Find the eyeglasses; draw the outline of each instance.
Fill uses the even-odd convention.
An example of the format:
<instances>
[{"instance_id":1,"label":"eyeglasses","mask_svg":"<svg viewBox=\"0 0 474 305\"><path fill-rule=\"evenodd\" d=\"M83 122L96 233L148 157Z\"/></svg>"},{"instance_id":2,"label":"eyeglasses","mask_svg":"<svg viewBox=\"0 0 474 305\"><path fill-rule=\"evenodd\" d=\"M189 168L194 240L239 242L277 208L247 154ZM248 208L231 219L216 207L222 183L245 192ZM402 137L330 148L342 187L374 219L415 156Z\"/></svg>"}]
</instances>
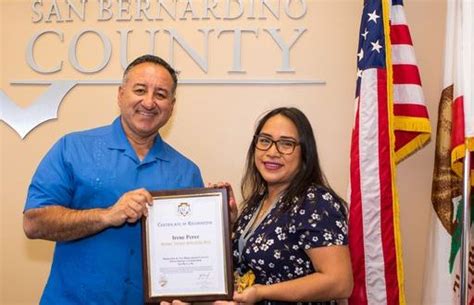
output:
<instances>
[{"instance_id":1,"label":"eyeglasses","mask_svg":"<svg viewBox=\"0 0 474 305\"><path fill-rule=\"evenodd\" d=\"M292 140L284 139L274 140L267 136L263 135L255 135L254 140L256 148L263 151L267 151L271 148L273 144L275 144L277 151L282 154L286 154L288 155L293 153L295 149L299 144L298 142Z\"/></svg>"}]
</instances>

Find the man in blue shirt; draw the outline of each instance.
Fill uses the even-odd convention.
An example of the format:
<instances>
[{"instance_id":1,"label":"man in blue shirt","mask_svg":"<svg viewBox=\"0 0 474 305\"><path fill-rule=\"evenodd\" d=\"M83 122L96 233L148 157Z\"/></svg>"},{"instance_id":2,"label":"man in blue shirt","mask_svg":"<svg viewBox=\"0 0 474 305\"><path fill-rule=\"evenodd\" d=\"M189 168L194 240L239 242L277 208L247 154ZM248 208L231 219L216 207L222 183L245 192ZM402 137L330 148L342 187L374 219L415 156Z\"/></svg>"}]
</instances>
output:
<instances>
[{"instance_id":1,"label":"man in blue shirt","mask_svg":"<svg viewBox=\"0 0 474 305\"><path fill-rule=\"evenodd\" d=\"M57 241L50 275L39 304L76 304L99 305L116 304L131 305L144 303L142 277L141 233L140 218L147 215L147 206L153 203L149 190L177 189L203 186L202 177L197 166L162 140L158 130L166 124L173 111L177 81L176 73L163 59L150 55L145 55L134 60L124 72L123 80L118 90L118 102L121 114L111 125L67 135L58 141L40 163L30 185L24 212L24 231L28 238Z\"/></svg>"}]
</instances>

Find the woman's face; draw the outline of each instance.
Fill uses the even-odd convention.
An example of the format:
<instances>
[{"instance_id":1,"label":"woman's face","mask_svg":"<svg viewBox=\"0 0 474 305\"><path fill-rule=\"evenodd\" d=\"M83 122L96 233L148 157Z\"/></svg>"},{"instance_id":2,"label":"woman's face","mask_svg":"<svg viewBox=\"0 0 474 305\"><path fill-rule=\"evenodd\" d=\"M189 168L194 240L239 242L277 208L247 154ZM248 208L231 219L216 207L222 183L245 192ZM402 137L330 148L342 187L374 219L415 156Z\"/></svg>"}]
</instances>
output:
<instances>
[{"instance_id":1,"label":"woman's face","mask_svg":"<svg viewBox=\"0 0 474 305\"><path fill-rule=\"evenodd\" d=\"M272 143L269 149L265 151L255 148L255 160L256 168L267 183L268 189L275 188L279 191L286 189L300 168L302 158L300 145L296 145L294 151L290 154L283 154L278 151L275 143ZM259 135L267 137L270 140L276 141L283 140L282 145L288 144L288 142L299 143L299 135L295 124L285 116L278 114L267 120L260 132Z\"/></svg>"}]
</instances>

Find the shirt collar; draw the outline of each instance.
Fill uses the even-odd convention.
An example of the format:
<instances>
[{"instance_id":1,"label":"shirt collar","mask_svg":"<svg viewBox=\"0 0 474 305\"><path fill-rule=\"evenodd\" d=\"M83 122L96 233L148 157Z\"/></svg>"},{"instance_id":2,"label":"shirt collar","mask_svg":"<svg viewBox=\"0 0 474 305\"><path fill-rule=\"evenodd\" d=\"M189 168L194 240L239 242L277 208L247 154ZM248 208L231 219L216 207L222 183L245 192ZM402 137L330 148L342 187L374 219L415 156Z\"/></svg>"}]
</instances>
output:
<instances>
[{"instance_id":1,"label":"shirt collar","mask_svg":"<svg viewBox=\"0 0 474 305\"><path fill-rule=\"evenodd\" d=\"M127 138L121 122L121 115L114 120L112 124L112 133L113 135L109 144L109 149L116 149L121 150L130 155L136 157L136 154ZM158 133L152 147L143 161L143 163L152 161L158 159L166 161L170 161L170 155L169 148Z\"/></svg>"},{"instance_id":2,"label":"shirt collar","mask_svg":"<svg viewBox=\"0 0 474 305\"><path fill-rule=\"evenodd\" d=\"M131 147L126 136L123 128L121 122L121 117L119 116L113 121L112 126L112 136L110 140L109 147L109 148L123 150L131 149Z\"/></svg>"},{"instance_id":3,"label":"shirt collar","mask_svg":"<svg viewBox=\"0 0 474 305\"><path fill-rule=\"evenodd\" d=\"M163 140L159 133L156 135L154 144L148 153L144 161L148 160L157 159L166 161L170 161L171 157L169 149L166 144Z\"/></svg>"}]
</instances>

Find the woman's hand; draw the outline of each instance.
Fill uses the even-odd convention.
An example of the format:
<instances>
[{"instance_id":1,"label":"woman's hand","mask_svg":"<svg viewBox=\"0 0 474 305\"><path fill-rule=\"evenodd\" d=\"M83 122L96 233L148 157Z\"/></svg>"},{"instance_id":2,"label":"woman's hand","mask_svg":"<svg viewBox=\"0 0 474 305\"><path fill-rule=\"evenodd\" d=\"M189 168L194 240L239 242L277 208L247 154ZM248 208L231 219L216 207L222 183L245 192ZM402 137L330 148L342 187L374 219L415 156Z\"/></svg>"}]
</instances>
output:
<instances>
[{"instance_id":1,"label":"woman's hand","mask_svg":"<svg viewBox=\"0 0 474 305\"><path fill-rule=\"evenodd\" d=\"M192 303L188 303L177 300L173 300L172 302L166 302L164 301L160 302L160 305L189 305Z\"/></svg>"},{"instance_id":2,"label":"woman's hand","mask_svg":"<svg viewBox=\"0 0 474 305\"><path fill-rule=\"evenodd\" d=\"M258 289L262 286L258 284L252 286L245 289L242 293L234 292L234 296L233 297L234 301L238 304L253 304L257 303L262 300L262 297L258 294Z\"/></svg>"},{"instance_id":3,"label":"woman's hand","mask_svg":"<svg viewBox=\"0 0 474 305\"><path fill-rule=\"evenodd\" d=\"M216 183L209 183L208 182L207 187L212 188L212 187L217 188L225 187L228 191L229 201L229 206L230 216L231 226L233 226L237 219L238 213L237 203L235 199L234 193L232 187L229 182L221 182L223 181Z\"/></svg>"}]
</instances>

